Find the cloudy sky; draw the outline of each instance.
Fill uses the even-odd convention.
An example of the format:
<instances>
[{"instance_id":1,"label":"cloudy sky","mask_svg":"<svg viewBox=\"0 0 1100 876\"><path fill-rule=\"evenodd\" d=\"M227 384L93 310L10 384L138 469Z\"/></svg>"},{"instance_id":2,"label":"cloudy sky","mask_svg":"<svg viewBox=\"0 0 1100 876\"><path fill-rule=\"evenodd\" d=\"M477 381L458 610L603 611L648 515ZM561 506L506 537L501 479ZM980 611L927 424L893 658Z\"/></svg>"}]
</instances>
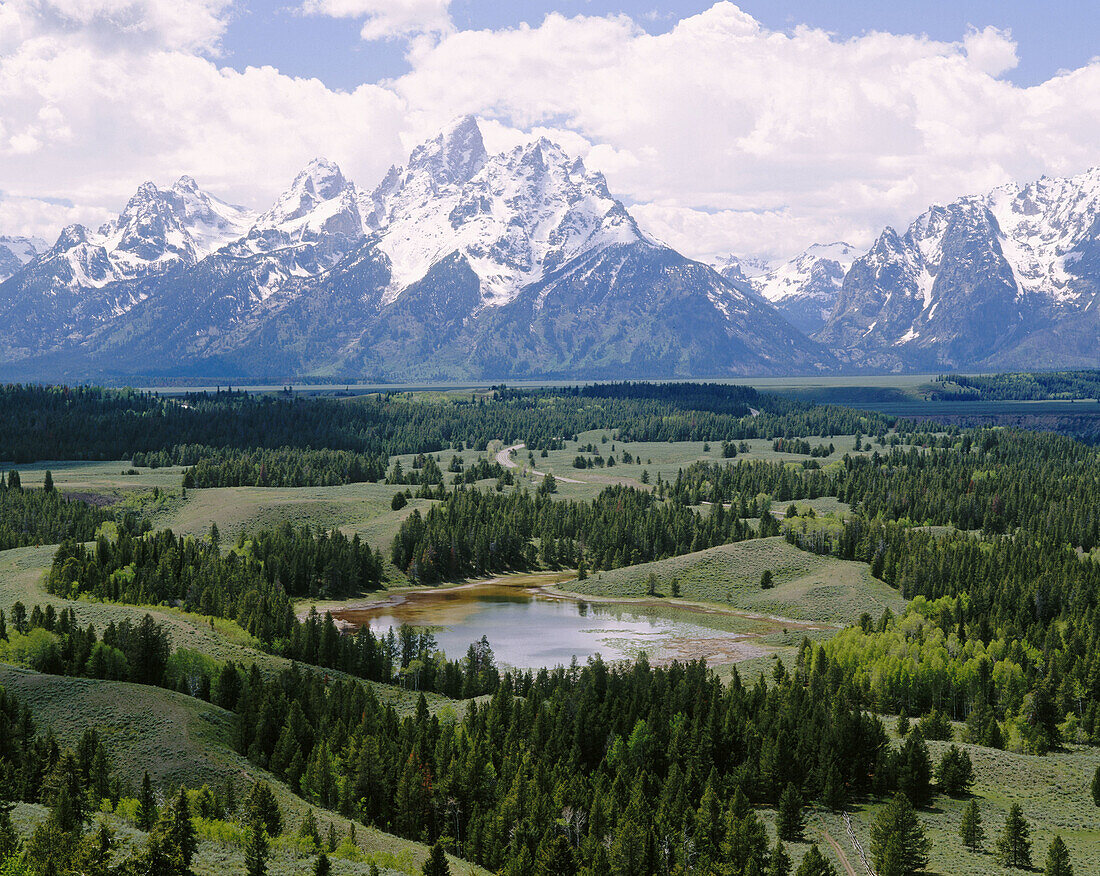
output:
<instances>
[{"instance_id":1,"label":"cloudy sky","mask_svg":"<svg viewBox=\"0 0 1100 876\"><path fill-rule=\"evenodd\" d=\"M534 133L549 135L601 171L647 229L690 255L703 258L726 252L784 258L812 243L842 239L865 246L883 224L905 225L926 206L1012 180L1073 174L1100 163L1100 59L1093 57L1099 18L1090 0L931 0L906 5L854 0L748 0L744 3L631 0L39 0L0 0L0 234L34 233L52 240L67 222L101 223L147 178L166 186L185 172L226 200L264 209L312 156L325 155L366 188L419 142L459 113L481 116L490 147L504 147Z\"/></svg>"}]
</instances>

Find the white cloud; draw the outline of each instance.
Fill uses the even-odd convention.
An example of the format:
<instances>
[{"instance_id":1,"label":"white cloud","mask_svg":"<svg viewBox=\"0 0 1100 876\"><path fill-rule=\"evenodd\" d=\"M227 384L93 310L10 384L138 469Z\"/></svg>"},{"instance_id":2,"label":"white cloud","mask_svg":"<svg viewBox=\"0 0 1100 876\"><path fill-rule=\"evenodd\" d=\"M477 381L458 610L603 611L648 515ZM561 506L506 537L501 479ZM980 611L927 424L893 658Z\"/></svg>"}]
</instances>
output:
<instances>
[{"instance_id":1,"label":"white cloud","mask_svg":"<svg viewBox=\"0 0 1100 876\"><path fill-rule=\"evenodd\" d=\"M52 246L61 229L78 222L94 229L111 218L111 211L107 209L53 202L32 198L10 197L0 193L0 233L43 238Z\"/></svg>"},{"instance_id":2,"label":"white cloud","mask_svg":"<svg viewBox=\"0 0 1100 876\"><path fill-rule=\"evenodd\" d=\"M301 9L304 13L359 19L364 19L361 29L361 37L365 40L407 37L420 35L446 33L453 29L448 10L451 0L304 0Z\"/></svg>"},{"instance_id":3,"label":"white cloud","mask_svg":"<svg viewBox=\"0 0 1100 876\"><path fill-rule=\"evenodd\" d=\"M1018 58L1016 52L1016 44L1009 32L990 26L980 30L973 28L964 36L963 45L967 56L977 69L981 70L992 76L998 76L1018 66Z\"/></svg>"},{"instance_id":4,"label":"white cloud","mask_svg":"<svg viewBox=\"0 0 1100 876\"><path fill-rule=\"evenodd\" d=\"M215 47L226 26L226 15L233 0L14 0L3 5L22 12L35 33L72 34L78 32L85 38L101 44L105 48L129 47L144 50L159 48L209 51Z\"/></svg>"},{"instance_id":5,"label":"white cloud","mask_svg":"<svg viewBox=\"0 0 1100 876\"><path fill-rule=\"evenodd\" d=\"M362 186L370 186L414 144L462 112L481 115L490 148L501 149L541 134L557 140L607 175L611 186L652 232L697 258L729 251L780 257L818 241L839 238L864 245L883 224L903 225L927 206L1014 179L1073 173L1100 162L1100 61L1024 89L1000 77L1016 63L1016 47L1007 31L973 29L954 43L879 32L845 40L805 26L784 33L769 30L725 1L654 36L626 16L547 16L541 23L493 31L455 31L446 0L305 0L304 11L346 18L369 38L408 37L409 74L346 93L266 67L237 71L218 65L218 41L233 10L229 0L0 0L0 192L0 233L18 233L79 214L92 222L119 208L144 178L167 184L184 172L225 198L263 209L310 157L327 154ZM70 199L76 206L62 210L44 199Z\"/></svg>"},{"instance_id":6,"label":"white cloud","mask_svg":"<svg viewBox=\"0 0 1100 876\"><path fill-rule=\"evenodd\" d=\"M21 224L3 227L3 233L46 232L42 226L59 218L57 209L42 207L33 219L33 205L61 199L78 205L63 218L97 224L106 210L117 212L143 179L167 185L186 172L217 195L252 206L265 208L310 158L323 154L339 162L352 178L373 181L402 153L398 134L405 118L401 99L385 88L367 84L350 93L331 90L318 80L287 77L269 66L235 71L195 52L166 49L161 39L105 44L97 24L59 26L51 11L40 14L37 4L19 2L0 5L0 22L14 9L26 37L11 51L0 55L0 189L7 199L0 215ZM20 198L18 210L7 202Z\"/></svg>"},{"instance_id":7,"label":"white cloud","mask_svg":"<svg viewBox=\"0 0 1100 876\"><path fill-rule=\"evenodd\" d=\"M595 144L633 159L605 166L612 188L636 202L660 205L647 212L704 211L690 226L728 229L731 242L775 254L792 253L814 241L822 229L864 244L871 230L887 223L904 224L930 202L946 200L1014 178L1078 171L1098 161L1094 144L1100 139L1100 63L1025 90L996 77L1016 61L1010 35L996 30L973 31L954 44L923 37L875 32L847 40L804 26L787 33L769 31L731 3L721 3L659 35L649 35L627 18L548 16L539 26L452 34L412 55L412 70L394 85L413 110L435 119L434 113L474 112L526 126L549 125L569 128ZM720 234L698 231L672 236L673 243L698 256L712 253Z\"/></svg>"}]
</instances>

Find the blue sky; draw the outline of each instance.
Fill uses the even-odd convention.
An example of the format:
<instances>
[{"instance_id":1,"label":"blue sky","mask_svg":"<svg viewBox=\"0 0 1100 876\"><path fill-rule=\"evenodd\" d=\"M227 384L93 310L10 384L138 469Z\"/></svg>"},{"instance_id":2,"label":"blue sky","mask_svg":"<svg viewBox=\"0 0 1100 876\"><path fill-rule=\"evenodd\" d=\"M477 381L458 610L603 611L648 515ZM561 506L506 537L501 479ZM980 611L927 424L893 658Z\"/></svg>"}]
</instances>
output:
<instances>
[{"instance_id":1,"label":"blue sky","mask_svg":"<svg viewBox=\"0 0 1100 876\"><path fill-rule=\"evenodd\" d=\"M1100 53L1100 5L1082 0L987 0L981 2L850 0L829 3L822 0L745 0L738 5L762 23L779 31L805 24L851 38L873 30L926 35L945 42L959 40L970 27L994 26L1011 32L1018 45L1019 65L1005 77L1022 87L1040 83L1061 69L1078 68ZM235 67L270 64L291 75L317 77L333 88L350 89L364 83L398 76L408 71L405 41L390 39L363 42L353 21L300 13L285 0L250 0L232 16L223 40L224 60ZM455 0L449 10L459 29L496 29L540 22L551 11L570 16L628 15L651 33L665 32L682 18L702 12L712 4L695 0L659 3L612 0L559 0L555 2L511 2L507 0Z\"/></svg>"},{"instance_id":2,"label":"blue sky","mask_svg":"<svg viewBox=\"0 0 1100 876\"><path fill-rule=\"evenodd\" d=\"M686 0L657 4L627 0L493 0L43 0L0 0L0 81L17 85L0 91L0 234L36 234L51 240L66 223L99 224L117 213L144 179L166 186L185 173L223 199L263 211L312 157L327 156L365 191L458 114L477 116L490 149L504 149L535 136L547 136L600 172L647 232L700 259L729 253L783 259L814 243L841 240L864 247L888 224L902 229L930 205L1045 175L1070 176L1100 164L1100 7L1078 0L889 3L864 0Z\"/></svg>"}]
</instances>

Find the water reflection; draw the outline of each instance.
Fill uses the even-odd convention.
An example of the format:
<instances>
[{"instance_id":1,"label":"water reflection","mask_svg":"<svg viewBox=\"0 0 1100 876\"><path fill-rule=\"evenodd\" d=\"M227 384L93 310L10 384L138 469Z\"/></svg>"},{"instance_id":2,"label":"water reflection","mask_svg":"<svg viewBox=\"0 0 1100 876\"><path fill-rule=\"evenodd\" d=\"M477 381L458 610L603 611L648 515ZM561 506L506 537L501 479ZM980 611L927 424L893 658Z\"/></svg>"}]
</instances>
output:
<instances>
[{"instance_id":1,"label":"water reflection","mask_svg":"<svg viewBox=\"0 0 1100 876\"><path fill-rule=\"evenodd\" d=\"M708 626L705 619L685 613L634 610L623 606L552 597L537 589L495 584L478 584L465 587L400 594L379 605L336 612L335 617L356 627L366 624L377 635L404 624L433 627L439 646L453 659L464 655L470 643L486 634L498 662L507 666L530 668L568 664L574 656L581 662L598 652L608 661L634 658L643 650L653 659L694 656L693 650L702 649L698 656L711 656L716 650L724 654L741 638L724 625Z\"/></svg>"}]
</instances>

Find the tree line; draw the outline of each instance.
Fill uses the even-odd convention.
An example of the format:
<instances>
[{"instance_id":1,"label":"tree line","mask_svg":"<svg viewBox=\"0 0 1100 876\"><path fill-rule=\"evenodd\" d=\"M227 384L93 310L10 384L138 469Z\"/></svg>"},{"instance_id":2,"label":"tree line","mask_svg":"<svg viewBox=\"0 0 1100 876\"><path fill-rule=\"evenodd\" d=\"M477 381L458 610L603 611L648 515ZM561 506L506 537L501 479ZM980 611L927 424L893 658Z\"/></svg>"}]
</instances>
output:
<instances>
[{"instance_id":1,"label":"tree line","mask_svg":"<svg viewBox=\"0 0 1100 876\"><path fill-rule=\"evenodd\" d=\"M159 464L194 464L194 447L254 452L284 448L344 451L362 455L365 470L370 461L405 454L471 448L482 451L493 437L534 449L552 448L586 430L609 429L626 441L734 440L886 431L893 419L831 406L816 406L761 394L743 387L703 387L693 384L618 384L613 394L604 387L551 390L496 390L491 398L473 396L434 401L398 394L382 394L342 400L246 394L239 392L198 393L174 399L139 392L88 387L51 387L19 385L0 386L0 447L8 461L17 462L49 459L138 459ZM736 402L706 402L715 392L738 396ZM753 417L746 399L761 413Z\"/></svg>"},{"instance_id":2,"label":"tree line","mask_svg":"<svg viewBox=\"0 0 1100 876\"><path fill-rule=\"evenodd\" d=\"M456 487L422 516L417 509L403 521L391 550L392 562L415 581L424 583L539 565L612 569L694 551L750 537L752 530L741 518L718 505L706 516L681 504L661 501L648 490L625 486L611 486L590 501L557 501L546 491L519 490L503 493Z\"/></svg>"},{"instance_id":3,"label":"tree line","mask_svg":"<svg viewBox=\"0 0 1100 876\"><path fill-rule=\"evenodd\" d=\"M18 471L13 470L5 474L0 473L0 550L32 545L53 544L69 539L88 541L93 539L98 528L107 521L116 521L125 529L132 532L139 531L140 525L136 516L130 511L118 516L111 508L97 507L84 501L66 499L54 486L50 474L47 470L45 487L40 489L24 488Z\"/></svg>"}]
</instances>

